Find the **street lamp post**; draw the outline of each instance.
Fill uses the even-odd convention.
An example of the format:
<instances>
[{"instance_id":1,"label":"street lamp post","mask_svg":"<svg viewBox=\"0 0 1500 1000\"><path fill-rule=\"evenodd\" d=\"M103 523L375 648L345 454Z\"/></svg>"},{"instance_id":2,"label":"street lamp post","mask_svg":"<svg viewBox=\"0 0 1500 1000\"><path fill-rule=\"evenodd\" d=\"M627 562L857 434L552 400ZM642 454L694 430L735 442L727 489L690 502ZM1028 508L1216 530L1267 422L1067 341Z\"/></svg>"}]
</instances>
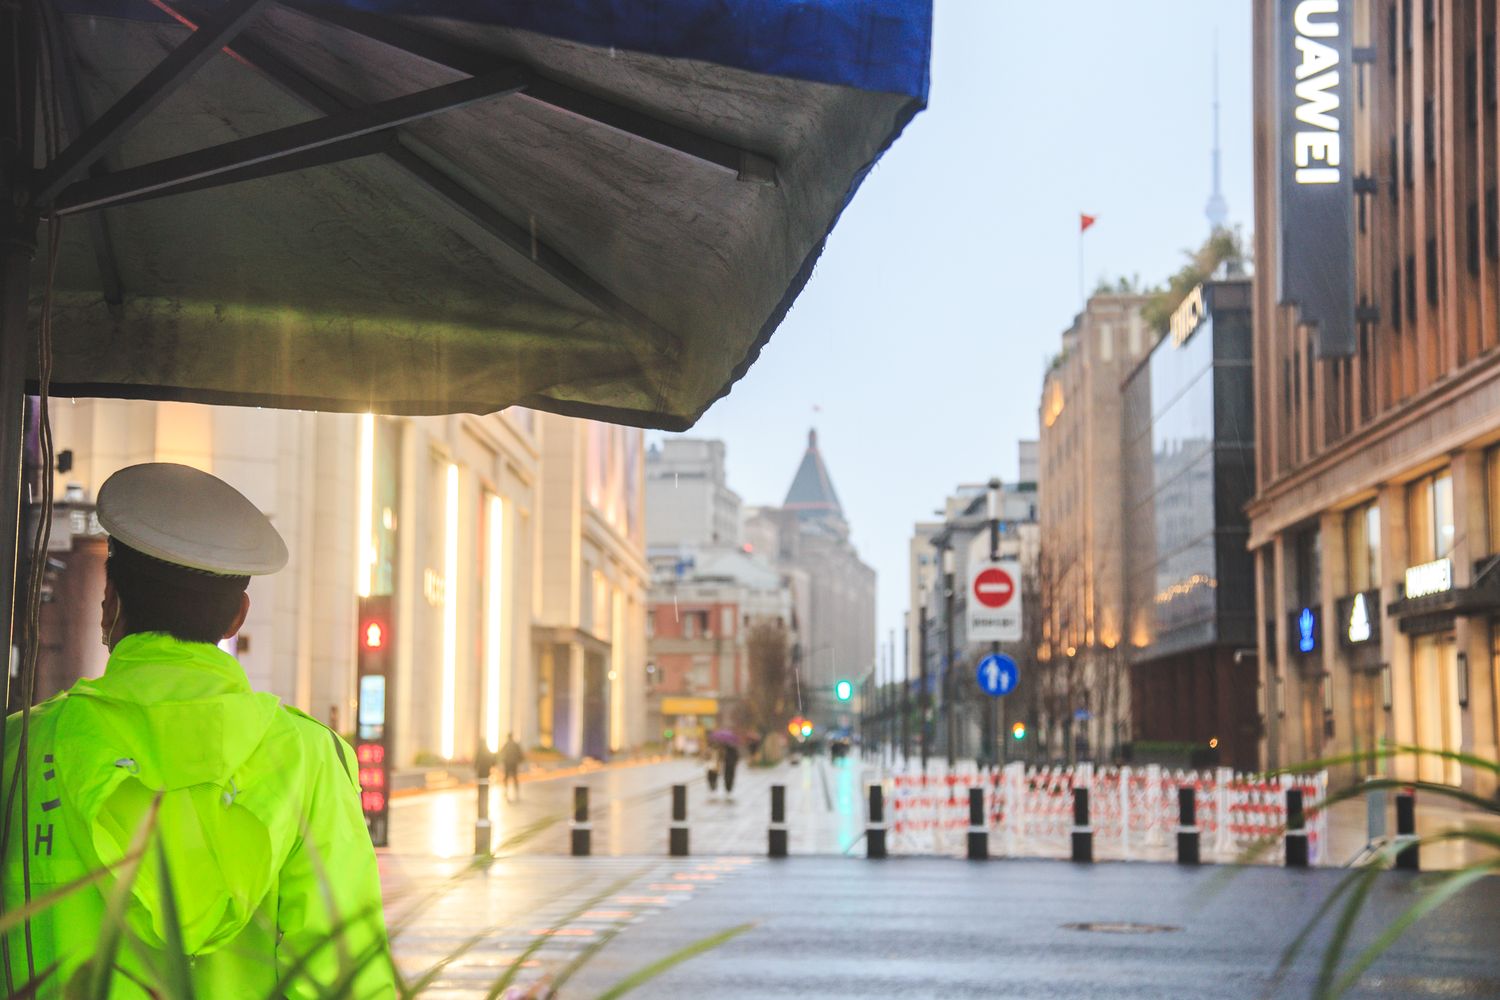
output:
<instances>
[{"instance_id":1,"label":"street lamp post","mask_svg":"<svg viewBox=\"0 0 1500 1000\"><path fill-rule=\"evenodd\" d=\"M931 700L929 690L927 637L926 631L927 621L927 608L924 603L919 610L919 675L918 710L920 718L919 743L922 769L925 776L929 756L928 719Z\"/></svg>"},{"instance_id":2,"label":"street lamp post","mask_svg":"<svg viewBox=\"0 0 1500 1000\"><path fill-rule=\"evenodd\" d=\"M1004 731L1002 711L1004 699L991 697L984 713L984 748L981 758L981 765L993 762L1004 763L1003 740L997 740L997 734ZM989 481L988 488L990 559L992 563L999 559L1000 526L1000 479L994 478ZM1000 654L1000 645L998 641L991 644L991 654Z\"/></svg>"},{"instance_id":3,"label":"street lamp post","mask_svg":"<svg viewBox=\"0 0 1500 1000\"><path fill-rule=\"evenodd\" d=\"M946 756L950 772L955 763L957 718L954 711L955 690L954 679L955 654L953 630L954 604L954 559L952 547L946 541L942 549L942 564L944 583L945 615L944 638L945 651L944 686L944 709L946 736Z\"/></svg>"}]
</instances>

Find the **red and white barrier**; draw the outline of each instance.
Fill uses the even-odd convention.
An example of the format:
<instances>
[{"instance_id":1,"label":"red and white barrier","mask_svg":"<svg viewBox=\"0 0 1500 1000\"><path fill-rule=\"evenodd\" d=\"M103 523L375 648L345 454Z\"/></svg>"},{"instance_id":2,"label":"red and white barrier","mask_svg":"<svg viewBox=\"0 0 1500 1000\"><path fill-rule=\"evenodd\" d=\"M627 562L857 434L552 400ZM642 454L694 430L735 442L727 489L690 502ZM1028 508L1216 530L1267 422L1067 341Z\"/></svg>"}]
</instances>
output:
<instances>
[{"instance_id":1,"label":"red and white barrier","mask_svg":"<svg viewBox=\"0 0 1500 1000\"><path fill-rule=\"evenodd\" d=\"M1092 766L1030 768L1015 762L1002 769L981 769L963 762L951 770L932 764L924 775L919 769L890 768L883 780L888 808L889 848L892 854L965 855L970 788L983 788L992 853L1007 856L1069 856L1074 787L1089 788L1096 857L1169 860L1174 857L1179 787L1194 788L1204 860L1231 861L1271 838L1279 838L1286 821L1286 788L1303 788L1311 864L1322 864L1327 846L1327 818L1320 806L1327 792L1327 773L1269 778L1233 772L1229 768L1188 772L1155 766L1096 769ZM1260 860L1279 861L1281 852L1269 849Z\"/></svg>"}]
</instances>

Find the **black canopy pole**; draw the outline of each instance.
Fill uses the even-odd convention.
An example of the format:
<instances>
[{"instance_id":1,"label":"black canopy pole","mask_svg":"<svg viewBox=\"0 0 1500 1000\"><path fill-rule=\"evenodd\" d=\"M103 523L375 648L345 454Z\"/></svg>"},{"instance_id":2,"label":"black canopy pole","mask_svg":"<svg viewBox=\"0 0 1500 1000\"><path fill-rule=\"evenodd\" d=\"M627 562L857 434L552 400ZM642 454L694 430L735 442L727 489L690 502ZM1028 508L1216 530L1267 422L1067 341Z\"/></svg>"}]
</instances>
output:
<instances>
[{"instance_id":1,"label":"black canopy pole","mask_svg":"<svg viewBox=\"0 0 1500 1000\"><path fill-rule=\"evenodd\" d=\"M28 286L37 230L37 216L27 189L34 151L37 68L29 3L0 12L0 78L6 89L0 101L0 632L4 679L0 683L0 695L8 706L19 544L26 361L30 342L27 326ZM4 705L0 705L0 744L4 738ZM0 802L5 790L0 776Z\"/></svg>"},{"instance_id":2,"label":"black canopy pole","mask_svg":"<svg viewBox=\"0 0 1500 1000\"><path fill-rule=\"evenodd\" d=\"M38 72L33 0L0 8L0 156L0 641L0 701L0 748L4 745L10 690L20 526L26 364L30 338L28 334L28 286L38 220L28 189L34 154L36 94ZM7 994L13 990L15 977L8 943L1 942ZM0 773L0 804L9 801L9 773ZM8 813L0 818L0 844L4 843L11 819ZM32 964L29 923L26 928L27 979ZM0 910L3 906L4 866L0 864Z\"/></svg>"}]
</instances>

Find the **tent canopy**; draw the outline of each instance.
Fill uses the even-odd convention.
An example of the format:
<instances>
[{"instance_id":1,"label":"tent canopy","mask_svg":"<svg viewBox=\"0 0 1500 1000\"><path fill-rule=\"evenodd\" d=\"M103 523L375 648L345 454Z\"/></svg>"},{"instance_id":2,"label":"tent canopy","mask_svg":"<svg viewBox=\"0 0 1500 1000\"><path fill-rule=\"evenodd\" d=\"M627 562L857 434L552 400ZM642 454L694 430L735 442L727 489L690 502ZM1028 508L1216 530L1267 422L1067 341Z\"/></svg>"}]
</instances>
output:
<instances>
[{"instance_id":1,"label":"tent canopy","mask_svg":"<svg viewBox=\"0 0 1500 1000\"><path fill-rule=\"evenodd\" d=\"M40 0L49 36L39 106L62 122L55 157L37 156L41 209L65 218L53 299L54 393L391 413L486 412L514 404L644 426L685 430L746 371L808 278L827 234L868 170L926 100L931 0L483 0L296 2L257 0ZM45 294L45 260L36 261L30 286L34 323Z\"/></svg>"}]
</instances>

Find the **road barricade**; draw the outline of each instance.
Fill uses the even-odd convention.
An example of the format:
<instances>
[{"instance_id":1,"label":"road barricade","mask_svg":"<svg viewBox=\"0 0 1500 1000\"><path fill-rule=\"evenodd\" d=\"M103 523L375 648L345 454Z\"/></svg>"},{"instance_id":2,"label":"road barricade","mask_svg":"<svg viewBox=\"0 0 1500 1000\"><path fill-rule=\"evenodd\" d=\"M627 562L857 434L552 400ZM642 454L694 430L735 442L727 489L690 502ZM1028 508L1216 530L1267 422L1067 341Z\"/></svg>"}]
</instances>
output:
<instances>
[{"instance_id":1,"label":"road barricade","mask_svg":"<svg viewBox=\"0 0 1500 1000\"><path fill-rule=\"evenodd\" d=\"M1168 861L1176 859L1180 808L1179 789L1192 788L1204 862L1241 860L1263 846L1253 860L1278 864L1283 856L1281 841L1287 818L1287 789L1300 788L1305 805L1310 864L1323 864L1327 845L1327 815L1320 807L1327 793L1327 772L1270 777L1240 773L1224 768L1188 772L1160 767L1029 767L1021 763L982 769L963 761L952 769L930 764L926 774L916 767L890 769L884 777L890 854L966 856L970 826L970 790L982 790L991 856L1069 858L1074 821L1074 788L1088 788L1095 858Z\"/></svg>"}]
</instances>

